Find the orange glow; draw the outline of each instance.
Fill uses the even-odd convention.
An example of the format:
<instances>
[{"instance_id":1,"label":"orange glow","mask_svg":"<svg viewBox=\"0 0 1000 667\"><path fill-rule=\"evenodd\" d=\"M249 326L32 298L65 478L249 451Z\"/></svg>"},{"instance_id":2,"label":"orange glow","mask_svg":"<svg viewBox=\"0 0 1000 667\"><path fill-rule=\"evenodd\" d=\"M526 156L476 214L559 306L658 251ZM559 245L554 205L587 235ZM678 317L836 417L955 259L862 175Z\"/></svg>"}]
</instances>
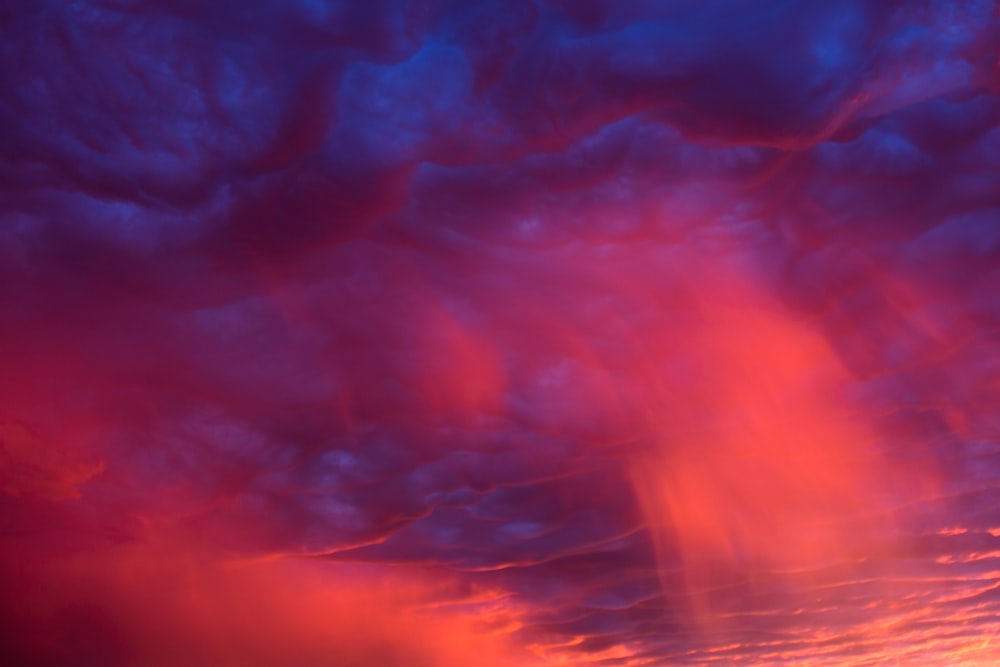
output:
<instances>
[{"instance_id":1,"label":"orange glow","mask_svg":"<svg viewBox=\"0 0 1000 667\"><path fill-rule=\"evenodd\" d=\"M49 642L23 637L25 652L62 651L48 655L54 664L62 664L77 650L127 664L210 664L219 665L279 664L338 664L377 667L401 662L432 667L463 667L473 664L489 667L515 667L534 664L530 656L517 653L506 638L514 628L496 624L506 610L487 605L470 614L452 610L441 601L451 594L446 582L413 573L346 566L281 556L245 561L159 539L73 555L41 554L29 580L2 583L27 593L21 621L46 630L61 642L55 650Z\"/></svg>"},{"instance_id":2,"label":"orange glow","mask_svg":"<svg viewBox=\"0 0 1000 667\"><path fill-rule=\"evenodd\" d=\"M713 601L729 586L751 584L755 578L840 564L896 548L892 543L894 493L929 488L926 472L890 466L879 451L878 434L861 408L850 403L846 391L850 378L826 343L807 321L791 317L777 302L765 298L744 275L723 276L713 267L698 274L716 276L687 331L682 354L686 368L673 376L657 378L655 401L646 406L657 443L649 454L638 458L632 472L636 490L661 552L679 548L682 580L696 613L706 622L722 611ZM664 584L671 588L678 584L665 562ZM799 573L800 591L809 590Z\"/></svg>"}]
</instances>

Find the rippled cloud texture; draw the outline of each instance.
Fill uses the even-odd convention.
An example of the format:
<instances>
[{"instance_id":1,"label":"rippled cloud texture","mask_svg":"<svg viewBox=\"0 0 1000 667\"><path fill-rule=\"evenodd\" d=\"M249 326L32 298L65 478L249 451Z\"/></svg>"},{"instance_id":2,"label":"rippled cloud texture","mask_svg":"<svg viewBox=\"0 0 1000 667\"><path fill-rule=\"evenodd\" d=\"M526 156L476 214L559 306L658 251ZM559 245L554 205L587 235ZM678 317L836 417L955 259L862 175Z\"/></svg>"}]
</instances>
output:
<instances>
[{"instance_id":1,"label":"rippled cloud texture","mask_svg":"<svg viewBox=\"0 0 1000 667\"><path fill-rule=\"evenodd\" d=\"M314 0L41 0L0 6L0 662L6 665L263 665L357 667L544 667L550 665L993 665L1000 662L1000 106L1000 14L992 1Z\"/></svg>"}]
</instances>

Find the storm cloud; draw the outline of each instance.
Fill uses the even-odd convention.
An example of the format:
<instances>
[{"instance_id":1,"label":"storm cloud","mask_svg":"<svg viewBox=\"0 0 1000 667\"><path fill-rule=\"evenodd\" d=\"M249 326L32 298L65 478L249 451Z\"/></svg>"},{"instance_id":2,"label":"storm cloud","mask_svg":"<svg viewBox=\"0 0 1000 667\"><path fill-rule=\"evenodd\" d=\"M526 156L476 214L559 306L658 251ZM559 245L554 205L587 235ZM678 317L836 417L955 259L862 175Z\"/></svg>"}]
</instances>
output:
<instances>
[{"instance_id":1,"label":"storm cloud","mask_svg":"<svg viewBox=\"0 0 1000 667\"><path fill-rule=\"evenodd\" d=\"M0 652L5 664L451 666L754 664L995 664L1000 597L1000 13L993 1L691 2L639 0L253 0L39 0L0 7Z\"/></svg>"}]
</instances>

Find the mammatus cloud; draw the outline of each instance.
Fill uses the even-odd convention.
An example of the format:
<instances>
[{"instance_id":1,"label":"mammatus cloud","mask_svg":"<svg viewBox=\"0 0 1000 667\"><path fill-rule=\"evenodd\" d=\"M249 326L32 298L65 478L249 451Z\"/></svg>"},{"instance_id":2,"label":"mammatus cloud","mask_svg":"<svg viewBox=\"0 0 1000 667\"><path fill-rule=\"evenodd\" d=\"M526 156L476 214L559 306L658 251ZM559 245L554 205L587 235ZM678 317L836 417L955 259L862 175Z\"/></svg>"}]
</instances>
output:
<instances>
[{"instance_id":1,"label":"mammatus cloud","mask_svg":"<svg viewBox=\"0 0 1000 667\"><path fill-rule=\"evenodd\" d=\"M4 664L426 666L995 664L1000 581L1000 438L997 333L1000 322L1000 17L994 2L495 2L90 0L9 4L0 10L0 614Z\"/></svg>"}]
</instances>

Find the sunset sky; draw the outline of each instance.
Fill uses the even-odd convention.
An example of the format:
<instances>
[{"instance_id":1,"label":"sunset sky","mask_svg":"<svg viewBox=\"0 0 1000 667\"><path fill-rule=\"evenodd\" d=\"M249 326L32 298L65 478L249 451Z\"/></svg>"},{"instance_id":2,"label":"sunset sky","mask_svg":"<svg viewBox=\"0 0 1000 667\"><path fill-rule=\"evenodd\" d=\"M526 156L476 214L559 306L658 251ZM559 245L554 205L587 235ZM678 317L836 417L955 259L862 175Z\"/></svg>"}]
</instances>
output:
<instances>
[{"instance_id":1,"label":"sunset sky","mask_svg":"<svg viewBox=\"0 0 1000 667\"><path fill-rule=\"evenodd\" d=\"M997 666L1000 650L1000 4L978 0L0 0L0 664L13 667L342 667Z\"/></svg>"}]
</instances>

